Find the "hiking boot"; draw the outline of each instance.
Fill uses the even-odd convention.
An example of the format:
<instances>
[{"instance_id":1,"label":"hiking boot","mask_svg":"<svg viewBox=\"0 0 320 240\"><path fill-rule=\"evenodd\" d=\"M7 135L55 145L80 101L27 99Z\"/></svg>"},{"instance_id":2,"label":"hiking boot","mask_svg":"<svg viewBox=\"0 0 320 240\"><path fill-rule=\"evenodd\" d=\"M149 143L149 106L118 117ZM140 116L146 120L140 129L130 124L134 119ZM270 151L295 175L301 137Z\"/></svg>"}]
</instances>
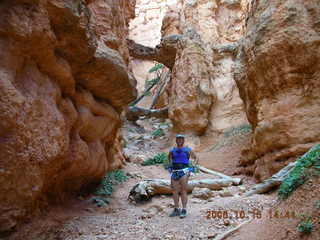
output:
<instances>
[{"instance_id":1,"label":"hiking boot","mask_svg":"<svg viewBox=\"0 0 320 240\"><path fill-rule=\"evenodd\" d=\"M180 211L179 208L174 208L173 212L169 215L169 217L173 217L178 216L180 215Z\"/></svg>"},{"instance_id":2,"label":"hiking boot","mask_svg":"<svg viewBox=\"0 0 320 240\"><path fill-rule=\"evenodd\" d=\"M187 213L186 209L182 209L180 213L180 218L185 218L187 215Z\"/></svg>"}]
</instances>

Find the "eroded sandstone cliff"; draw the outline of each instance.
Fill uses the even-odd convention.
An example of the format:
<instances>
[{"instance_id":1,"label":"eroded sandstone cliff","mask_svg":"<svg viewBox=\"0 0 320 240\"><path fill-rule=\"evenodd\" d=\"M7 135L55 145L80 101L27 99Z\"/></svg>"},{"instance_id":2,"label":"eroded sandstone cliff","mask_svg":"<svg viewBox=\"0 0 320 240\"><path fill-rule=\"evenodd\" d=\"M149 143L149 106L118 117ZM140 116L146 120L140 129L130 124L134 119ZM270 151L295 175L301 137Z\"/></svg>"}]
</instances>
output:
<instances>
[{"instance_id":1,"label":"eroded sandstone cliff","mask_svg":"<svg viewBox=\"0 0 320 240\"><path fill-rule=\"evenodd\" d=\"M129 38L139 44L153 48L160 43L161 35L161 28L163 17L165 16L169 4L175 4L177 0L136 0L135 18L131 20L129 27ZM149 60L139 58L135 58L133 54L133 58L131 62L133 70L134 75L137 80L138 86L138 91L143 91L146 79L152 79L155 77L154 73L147 72L156 64L152 61L157 59L148 58Z\"/></svg>"},{"instance_id":2,"label":"eroded sandstone cliff","mask_svg":"<svg viewBox=\"0 0 320 240\"><path fill-rule=\"evenodd\" d=\"M169 99L170 118L175 124L176 131L191 132L200 135L207 131L212 132L219 133L232 126L242 124L247 122L243 107L243 103L239 96L238 89L233 77L233 65L235 60L234 51L237 46L237 42L244 32L245 15L248 4L248 0L236 1L224 1L220 0L210 1L199 0L195 1L178 1L177 4L169 6L169 10L164 18L162 28L162 35L163 39L172 36L182 36L180 42L176 46L177 52L173 69L172 83L173 87ZM197 46L190 52L190 45ZM188 94L181 94L185 91Z\"/></svg>"},{"instance_id":3,"label":"eroded sandstone cliff","mask_svg":"<svg viewBox=\"0 0 320 240\"><path fill-rule=\"evenodd\" d=\"M303 153L314 144L320 141L319 130L320 124L319 117L320 113L319 108L320 101L319 92L320 63L319 59L320 53L319 43L320 37L320 6L317 0L305 1L287 1L273 0L271 1L253 1L248 14L247 31L238 54L239 61L236 73L236 78L245 107L248 118L253 127L254 133L251 149L245 150L241 164L246 168L246 172L252 174L258 179L264 179L274 173L286 164L294 157Z\"/></svg>"},{"instance_id":4,"label":"eroded sandstone cliff","mask_svg":"<svg viewBox=\"0 0 320 240\"><path fill-rule=\"evenodd\" d=\"M0 180L0 231L10 231L22 220L47 202L60 200L65 192L72 192L100 179L107 171L121 166L123 160L120 150L120 136L118 130L121 124L120 114L123 106L136 98L135 81L129 66L129 54L126 41L128 34L128 22L134 15L135 1L119 0L68 1L64 0L19 0L13 1L8 0L0 2Z\"/></svg>"},{"instance_id":5,"label":"eroded sandstone cliff","mask_svg":"<svg viewBox=\"0 0 320 240\"><path fill-rule=\"evenodd\" d=\"M146 27L152 22L159 21L161 17L156 18L148 13L149 5L143 6L149 1L140 1L141 7L134 22L145 20L145 30L152 34L148 42L144 32L137 33L138 27L134 28L135 24L133 24L131 39L136 42L130 42L130 52L133 57L146 60L154 60L162 63L172 70L171 82L166 92L169 104L169 116L174 124L175 131L188 132L199 136L207 132L220 133L230 127L247 122L243 107L243 103L239 96L239 92L233 77L233 66L235 58L234 52L239 38L243 35L246 12L248 7L248 0L230 1L219 0L209 1L200 0L194 1L187 1L177 0L172 3L168 0L161 28L161 41L156 47L152 46L157 42L153 40L157 28ZM151 6L158 6L155 1Z\"/></svg>"}]
</instances>

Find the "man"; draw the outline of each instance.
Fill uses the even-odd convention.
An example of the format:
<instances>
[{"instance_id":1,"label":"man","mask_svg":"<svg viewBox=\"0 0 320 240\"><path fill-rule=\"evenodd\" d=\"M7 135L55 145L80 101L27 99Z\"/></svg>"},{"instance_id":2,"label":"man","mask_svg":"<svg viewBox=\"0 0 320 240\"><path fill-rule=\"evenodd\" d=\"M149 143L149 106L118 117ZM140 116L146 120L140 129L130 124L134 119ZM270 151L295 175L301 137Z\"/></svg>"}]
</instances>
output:
<instances>
[{"instance_id":1,"label":"man","mask_svg":"<svg viewBox=\"0 0 320 240\"><path fill-rule=\"evenodd\" d=\"M189 166L189 160L191 156L194 160L194 165L198 164L197 158L193 151L189 148L184 146L184 139L185 141L184 135L180 134L176 134L176 141L177 147L172 148L169 153L169 160L171 167L172 171L171 178L171 187L173 192L174 208L173 212L169 215L170 217L179 216L182 218L186 217L187 213L186 207L187 205L187 193L188 179L192 170ZM179 196L181 199L182 204L182 208L180 212L179 205ZM180 197L179 195L180 192Z\"/></svg>"}]
</instances>

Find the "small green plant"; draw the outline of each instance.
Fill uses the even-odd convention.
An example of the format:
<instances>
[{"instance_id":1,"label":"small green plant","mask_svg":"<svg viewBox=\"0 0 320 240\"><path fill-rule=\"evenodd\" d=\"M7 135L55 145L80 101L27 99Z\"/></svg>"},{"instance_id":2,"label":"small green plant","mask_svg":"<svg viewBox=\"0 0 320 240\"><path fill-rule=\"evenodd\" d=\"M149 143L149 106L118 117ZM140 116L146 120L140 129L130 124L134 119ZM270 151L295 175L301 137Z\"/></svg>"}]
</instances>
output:
<instances>
[{"instance_id":1,"label":"small green plant","mask_svg":"<svg viewBox=\"0 0 320 240\"><path fill-rule=\"evenodd\" d=\"M98 206L103 206L109 203L109 199L108 199L112 194L114 190L114 186L126 181L127 180L127 176L125 174L122 170L115 170L106 174L106 175L102 180L99 186L95 192L94 193L96 196L92 198L91 197L91 201L95 203Z\"/></svg>"},{"instance_id":2,"label":"small green plant","mask_svg":"<svg viewBox=\"0 0 320 240\"><path fill-rule=\"evenodd\" d=\"M310 170L312 166L316 166L315 167L319 165L320 149L320 144L318 144L313 147L310 150L297 160L296 166L294 168L290 173L284 180L280 186L278 193L279 197L283 199L287 198L291 193L301 185L306 182L306 180L310 177L308 173L308 170Z\"/></svg>"},{"instance_id":3,"label":"small green plant","mask_svg":"<svg viewBox=\"0 0 320 240\"><path fill-rule=\"evenodd\" d=\"M164 65L159 63L155 64L150 70L149 68L149 73L155 72L163 68Z\"/></svg>"},{"instance_id":4,"label":"small green plant","mask_svg":"<svg viewBox=\"0 0 320 240\"><path fill-rule=\"evenodd\" d=\"M225 131L224 132L224 137L229 137L236 136L241 134L248 133L252 132L252 128L251 125L247 124L243 124L241 125L236 127L232 127L232 128Z\"/></svg>"},{"instance_id":5,"label":"small green plant","mask_svg":"<svg viewBox=\"0 0 320 240\"><path fill-rule=\"evenodd\" d=\"M156 138L156 137L160 137L165 135L164 130L160 128L157 129L151 133L152 136Z\"/></svg>"},{"instance_id":6,"label":"small green plant","mask_svg":"<svg viewBox=\"0 0 320 240\"><path fill-rule=\"evenodd\" d=\"M320 209L320 200L317 200L315 204L315 207L319 209Z\"/></svg>"},{"instance_id":7,"label":"small green plant","mask_svg":"<svg viewBox=\"0 0 320 240\"><path fill-rule=\"evenodd\" d=\"M308 221L304 221L299 224L297 228L298 231L304 234L309 234L311 233L313 229L313 225L311 221L312 220L306 220Z\"/></svg>"},{"instance_id":8,"label":"small green plant","mask_svg":"<svg viewBox=\"0 0 320 240\"><path fill-rule=\"evenodd\" d=\"M319 173L320 173L320 161L318 158L318 162L317 160L314 165L314 169Z\"/></svg>"},{"instance_id":9,"label":"small green plant","mask_svg":"<svg viewBox=\"0 0 320 240\"><path fill-rule=\"evenodd\" d=\"M166 164L164 163L168 162L168 157L167 153L160 153L156 154L153 158L150 158L144 161L141 165L144 166L154 165L161 164Z\"/></svg>"},{"instance_id":10,"label":"small green plant","mask_svg":"<svg viewBox=\"0 0 320 240\"><path fill-rule=\"evenodd\" d=\"M151 86L159 82L160 81L160 77L155 77L157 78L154 78L150 80L146 80L145 85L145 89L147 89ZM150 92L146 92L144 95L148 93L150 94Z\"/></svg>"},{"instance_id":11,"label":"small green plant","mask_svg":"<svg viewBox=\"0 0 320 240\"><path fill-rule=\"evenodd\" d=\"M109 199L105 197L99 196L95 196L97 197L93 197L92 196L91 201L97 205L98 207L102 207L108 204L109 204Z\"/></svg>"}]
</instances>

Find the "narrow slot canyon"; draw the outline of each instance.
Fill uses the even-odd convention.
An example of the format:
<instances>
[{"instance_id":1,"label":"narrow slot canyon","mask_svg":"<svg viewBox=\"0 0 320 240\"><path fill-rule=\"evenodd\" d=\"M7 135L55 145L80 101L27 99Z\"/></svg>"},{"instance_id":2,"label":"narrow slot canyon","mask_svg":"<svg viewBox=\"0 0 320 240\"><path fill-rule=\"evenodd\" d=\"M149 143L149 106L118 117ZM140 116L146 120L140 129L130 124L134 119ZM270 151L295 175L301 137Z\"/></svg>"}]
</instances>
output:
<instances>
[{"instance_id":1,"label":"narrow slot canyon","mask_svg":"<svg viewBox=\"0 0 320 240\"><path fill-rule=\"evenodd\" d=\"M233 240L320 240L320 96L320 3L315 0L89 0L2 0L0 7L0 240L107 240L111 239L180 240L198 239Z\"/></svg>"}]
</instances>

